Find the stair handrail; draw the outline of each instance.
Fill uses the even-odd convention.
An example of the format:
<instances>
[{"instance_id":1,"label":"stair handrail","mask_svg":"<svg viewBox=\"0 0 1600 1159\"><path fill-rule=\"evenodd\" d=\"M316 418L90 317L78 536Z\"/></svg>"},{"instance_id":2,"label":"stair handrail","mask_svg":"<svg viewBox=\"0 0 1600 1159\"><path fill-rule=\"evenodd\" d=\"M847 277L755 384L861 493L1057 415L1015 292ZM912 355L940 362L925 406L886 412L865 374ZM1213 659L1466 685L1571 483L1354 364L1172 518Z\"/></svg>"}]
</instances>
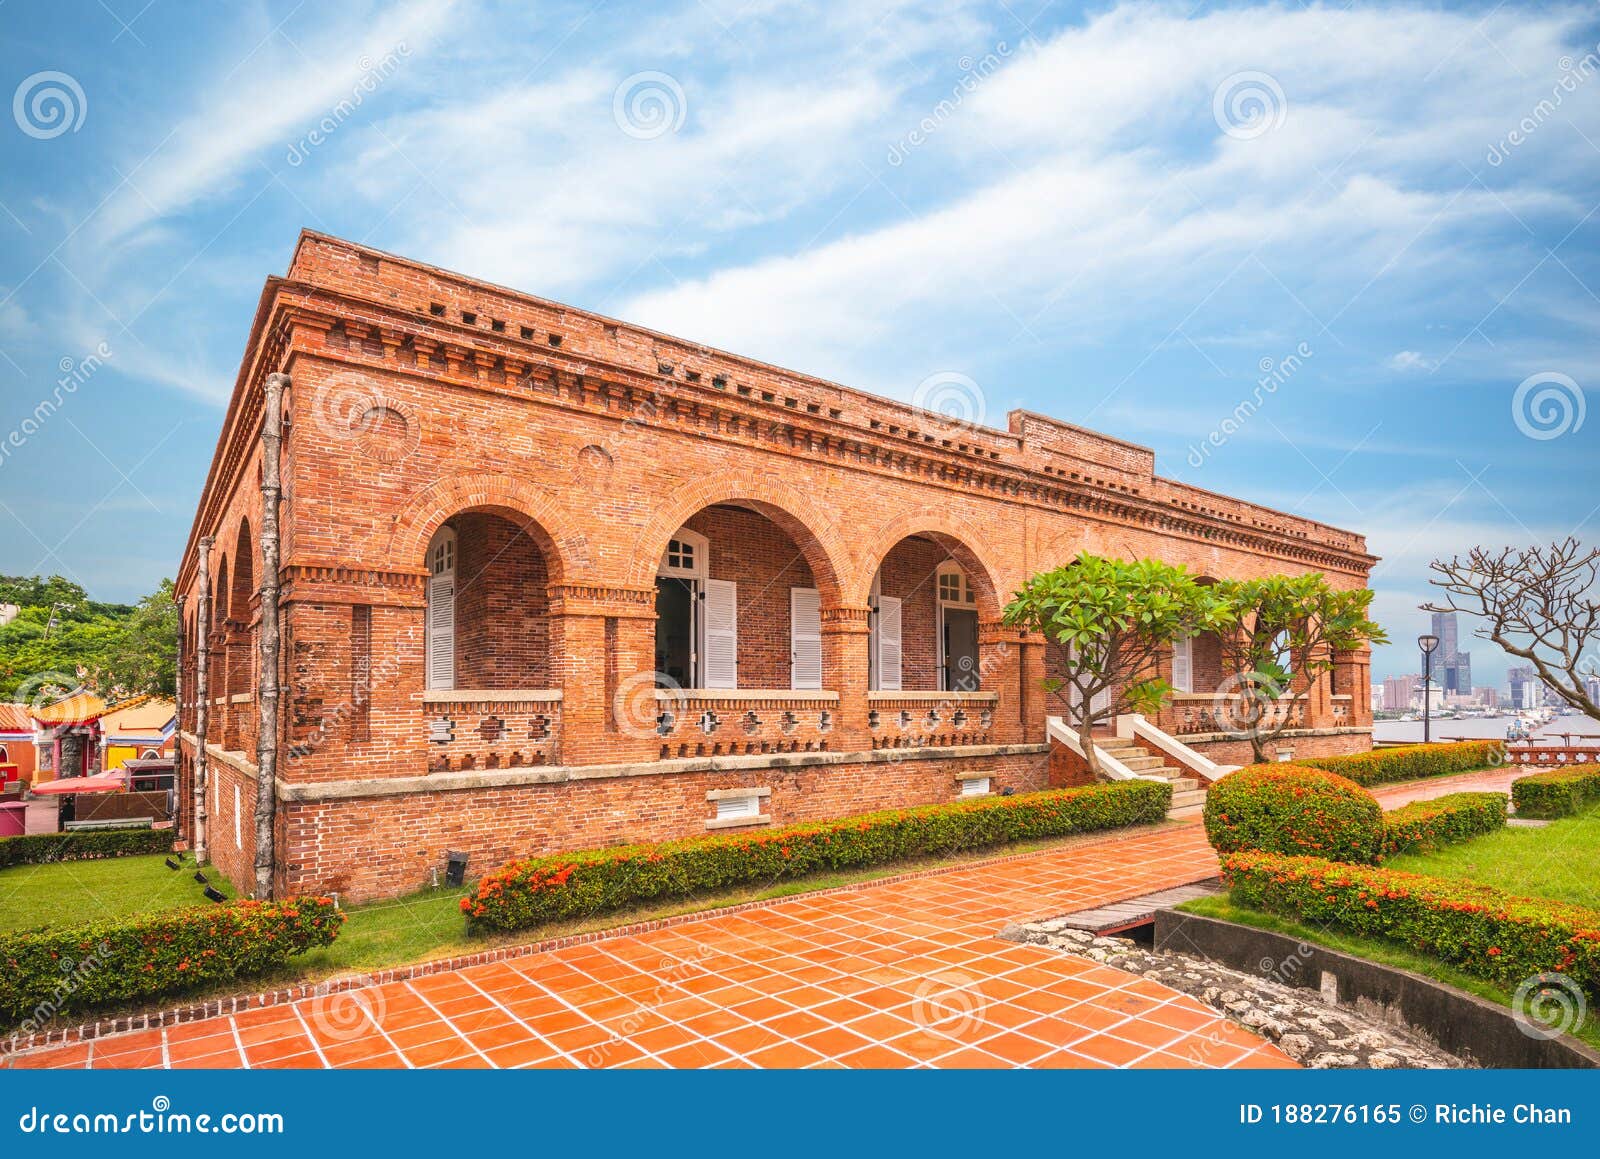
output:
<instances>
[{"instance_id":1,"label":"stair handrail","mask_svg":"<svg viewBox=\"0 0 1600 1159\"><path fill-rule=\"evenodd\" d=\"M1242 766L1219 764L1154 725L1142 713L1120 714L1116 719L1116 734L1119 738L1146 741L1204 780L1213 783Z\"/></svg>"},{"instance_id":2,"label":"stair handrail","mask_svg":"<svg viewBox=\"0 0 1600 1159\"><path fill-rule=\"evenodd\" d=\"M1111 779L1118 780L1140 779L1164 782L1164 778L1138 772L1129 768L1100 746L1096 747L1101 772ZM1047 736L1052 740L1057 741L1087 761L1088 757L1081 746L1077 731L1059 716L1047 716Z\"/></svg>"}]
</instances>

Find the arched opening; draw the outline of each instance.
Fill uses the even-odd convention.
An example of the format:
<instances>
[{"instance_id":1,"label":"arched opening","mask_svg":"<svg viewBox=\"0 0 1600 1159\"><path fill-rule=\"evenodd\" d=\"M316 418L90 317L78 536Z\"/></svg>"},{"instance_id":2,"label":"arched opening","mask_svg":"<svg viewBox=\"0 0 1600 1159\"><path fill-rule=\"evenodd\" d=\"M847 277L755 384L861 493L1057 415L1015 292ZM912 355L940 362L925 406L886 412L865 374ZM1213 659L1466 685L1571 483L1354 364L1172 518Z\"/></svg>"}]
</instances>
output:
<instances>
[{"instance_id":1,"label":"arched opening","mask_svg":"<svg viewBox=\"0 0 1600 1159\"><path fill-rule=\"evenodd\" d=\"M239 625L249 625L253 618L251 605L255 595L255 585L253 571L253 547L249 519L242 519L238 531L234 558L234 569L232 585L228 590L228 619Z\"/></svg>"},{"instance_id":2,"label":"arched opening","mask_svg":"<svg viewBox=\"0 0 1600 1159\"><path fill-rule=\"evenodd\" d=\"M217 568L215 585L211 598L211 623L210 628L212 632L220 632L224 627L228 618L228 608L230 588L228 558L224 554Z\"/></svg>"},{"instance_id":3,"label":"arched opening","mask_svg":"<svg viewBox=\"0 0 1600 1159\"><path fill-rule=\"evenodd\" d=\"M898 540L883 557L872 582L869 645L869 688L875 691L933 691L978 692L983 686L979 647L979 617L998 615L987 573L970 549L950 535L921 531Z\"/></svg>"},{"instance_id":4,"label":"arched opening","mask_svg":"<svg viewBox=\"0 0 1600 1159\"><path fill-rule=\"evenodd\" d=\"M823 683L821 612L823 599L814 565L820 548L812 538L803 548L776 518L753 505L715 504L697 511L670 537L657 566L655 656L657 685L666 688L733 689L822 689Z\"/></svg>"},{"instance_id":5,"label":"arched opening","mask_svg":"<svg viewBox=\"0 0 1600 1159\"><path fill-rule=\"evenodd\" d=\"M548 688L551 682L548 541L541 530L510 513L475 509L457 513L436 530L427 546L427 609L425 622L426 686L434 690L527 690Z\"/></svg>"}]
</instances>

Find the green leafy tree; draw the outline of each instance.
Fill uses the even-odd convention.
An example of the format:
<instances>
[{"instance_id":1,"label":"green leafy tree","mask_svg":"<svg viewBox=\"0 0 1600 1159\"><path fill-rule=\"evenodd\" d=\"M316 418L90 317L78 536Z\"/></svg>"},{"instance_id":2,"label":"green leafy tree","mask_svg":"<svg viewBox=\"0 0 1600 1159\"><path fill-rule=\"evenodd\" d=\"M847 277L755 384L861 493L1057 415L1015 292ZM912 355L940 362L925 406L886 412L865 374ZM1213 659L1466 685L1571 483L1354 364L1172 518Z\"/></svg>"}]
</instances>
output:
<instances>
[{"instance_id":1,"label":"green leafy tree","mask_svg":"<svg viewBox=\"0 0 1600 1159\"><path fill-rule=\"evenodd\" d=\"M156 694L170 699L176 696L176 652L179 624L172 579L163 579L156 591L140 600L128 617L119 622L117 634L95 656L89 665L95 686L102 694L118 698L143 693Z\"/></svg>"},{"instance_id":2,"label":"green leafy tree","mask_svg":"<svg viewBox=\"0 0 1600 1159\"><path fill-rule=\"evenodd\" d=\"M1234 627L1221 635L1224 681L1219 691L1218 714L1226 720L1229 730L1250 741L1254 762L1266 761L1266 748L1292 723L1295 705L1305 699L1315 681L1333 666L1335 653L1352 650L1365 644L1388 642L1383 628L1368 617L1374 593L1368 589L1336 590L1320 572L1292 576L1278 575L1249 580L1222 580L1213 585L1217 598L1224 603Z\"/></svg>"},{"instance_id":3,"label":"green leafy tree","mask_svg":"<svg viewBox=\"0 0 1600 1159\"><path fill-rule=\"evenodd\" d=\"M39 577L0 576L0 603L17 606L15 618L0 626L0 699L44 705L83 685L111 698L147 692L173 695L177 621L169 580L137 606L93 601L81 586L59 576Z\"/></svg>"},{"instance_id":4,"label":"green leafy tree","mask_svg":"<svg viewBox=\"0 0 1600 1159\"><path fill-rule=\"evenodd\" d=\"M1044 689L1062 702L1064 718L1073 726L1092 772L1098 777L1101 767L1091 736L1095 725L1122 712L1156 712L1172 689L1167 682L1150 675L1167 649L1179 637L1223 629L1231 624L1228 608L1182 567L1150 559L1127 561L1082 553L1071 563L1029 579L1004 611L1003 620L1010 626L1039 632L1062 649L1057 671L1048 674ZM1095 704L1101 694L1110 694L1105 704Z\"/></svg>"}]
</instances>

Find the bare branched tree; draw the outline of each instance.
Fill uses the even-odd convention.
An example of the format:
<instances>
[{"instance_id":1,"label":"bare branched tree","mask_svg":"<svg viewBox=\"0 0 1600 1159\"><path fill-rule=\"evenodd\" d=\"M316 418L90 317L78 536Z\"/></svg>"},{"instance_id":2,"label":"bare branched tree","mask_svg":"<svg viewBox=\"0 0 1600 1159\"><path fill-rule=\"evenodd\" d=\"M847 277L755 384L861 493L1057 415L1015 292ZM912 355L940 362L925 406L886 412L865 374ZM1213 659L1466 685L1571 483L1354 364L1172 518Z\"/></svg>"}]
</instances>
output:
<instances>
[{"instance_id":1,"label":"bare branched tree","mask_svg":"<svg viewBox=\"0 0 1600 1159\"><path fill-rule=\"evenodd\" d=\"M1474 634L1496 644L1507 653L1529 662L1547 686L1572 707L1600 721L1600 707L1587 693L1586 678L1600 673L1600 655L1594 650L1600 643L1600 549L1584 547L1575 536L1542 548L1473 549L1464 557L1430 563L1437 577L1430 582L1447 593L1443 601L1424 605L1424 610L1461 613L1483 621Z\"/></svg>"}]
</instances>

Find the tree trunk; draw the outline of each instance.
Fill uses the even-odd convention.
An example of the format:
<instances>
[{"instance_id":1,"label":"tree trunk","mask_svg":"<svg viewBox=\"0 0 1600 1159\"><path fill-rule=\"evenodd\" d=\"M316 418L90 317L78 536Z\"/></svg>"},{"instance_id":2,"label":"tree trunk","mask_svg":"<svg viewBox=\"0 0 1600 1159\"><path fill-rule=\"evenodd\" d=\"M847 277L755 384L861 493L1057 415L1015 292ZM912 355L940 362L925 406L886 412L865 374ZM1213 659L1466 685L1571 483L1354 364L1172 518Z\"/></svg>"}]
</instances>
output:
<instances>
[{"instance_id":1,"label":"tree trunk","mask_svg":"<svg viewBox=\"0 0 1600 1159\"><path fill-rule=\"evenodd\" d=\"M1078 707L1077 733L1091 776L1098 781L1102 771L1097 749L1094 743L1092 730L1093 712L1089 699L1085 698Z\"/></svg>"}]
</instances>

